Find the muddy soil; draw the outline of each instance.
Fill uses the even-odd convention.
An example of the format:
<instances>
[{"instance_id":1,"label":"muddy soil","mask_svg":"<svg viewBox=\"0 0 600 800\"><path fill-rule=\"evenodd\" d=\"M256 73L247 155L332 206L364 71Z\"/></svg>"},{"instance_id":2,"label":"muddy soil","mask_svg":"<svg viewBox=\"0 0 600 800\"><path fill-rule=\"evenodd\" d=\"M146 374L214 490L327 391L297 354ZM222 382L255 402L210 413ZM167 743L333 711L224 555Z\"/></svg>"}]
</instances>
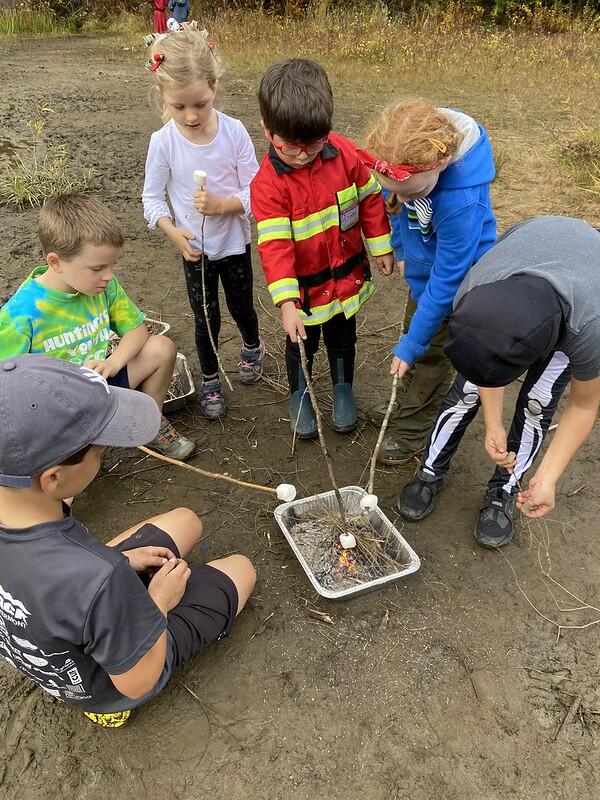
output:
<instances>
[{"instance_id":1,"label":"muddy soil","mask_svg":"<svg viewBox=\"0 0 600 800\"><path fill-rule=\"evenodd\" d=\"M104 800L108 798L255 800L351 799L386 800L557 800L599 796L600 715L598 651L600 627L593 625L600 612L576 608L597 602L600 580L597 473L599 436L597 427L561 483L558 508L546 530L520 525L514 542L501 553L482 550L473 543L472 530L490 470L482 450L480 421L467 435L438 508L424 524L404 527L404 534L423 560L419 573L389 588L338 604L318 599L276 526L267 496L197 480L190 474L143 459L134 451L109 451L103 473L74 506L78 517L105 540L144 517L185 503L203 516L207 536L192 559L195 564L237 550L250 556L260 576L254 596L231 637L198 655L156 700L139 710L126 728L114 733L94 727L80 714L56 702L3 663L0 667L0 797L12 800ZM54 108L47 127L53 139L69 146L73 163L96 168L94 190L113 206L125 226L127 241L120 267L121 281L141 307L172 324L171 334L199 377L190 316L180 264L160 236L146 231L139 202L147 141L160 121L148 98L148 74L139 68L144 54L114 51L103 39L83 39L3 45L1 130L14 143L39 102ZM295 482L304 496L329 488L316 443L299 443L292 456L281 353L282 339L256 260L256 295L269 352L268 379L252 387L235 386L223 424L203 420L194 402L173 418L179 428L199 442L194 464L264 483ZM404 291L394 276L372 300L361 317L356 388L362 414L389 390L384 360L398 328ZM35 233L36 213L2 210L0 297L6 298L42 258ZM364 485L368 455L378 432L365 421L351 437L326 431L341 485ZM222 109L243 119L262 154L255 77L228 76L221 100ZM336 121L339 130L351 128L381 97L372 86L368 97L349 93ZM378 471L376 489L391 519L397 490L413 469ZM236 330L225 316L222 355L235 380L239 342ZM323 360L318 389L326 413L330 407L330 389ZM577 598L542 579L549 553L553 577ZM583 692L582 707L557 734L571 704ZM307 613L310 608L327 612L334 624L323 623ZM565 626L561 633L532 608Z\"/></svg>"}]
</instances>

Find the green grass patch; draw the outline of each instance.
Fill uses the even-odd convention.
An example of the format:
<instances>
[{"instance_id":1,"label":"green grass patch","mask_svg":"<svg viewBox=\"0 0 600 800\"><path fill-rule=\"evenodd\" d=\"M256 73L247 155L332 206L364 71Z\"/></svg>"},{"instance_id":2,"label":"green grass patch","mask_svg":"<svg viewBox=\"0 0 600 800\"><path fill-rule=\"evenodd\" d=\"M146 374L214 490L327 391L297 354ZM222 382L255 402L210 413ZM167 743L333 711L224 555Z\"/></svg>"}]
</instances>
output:
<instances>
[{"instance_id":1,"label":"green grass patch","mask_svg":"<svg viewBox=\"0 0 600 800\"><path fill-rule=\"evenodd\" d=\"M47 143L44 138L45 116L53 112L48 106L42 106L37 109L37 116L26 123L30 133L30 137L25 147L13 150L0 159L0 205L22 208L41 206L49 198L86 190L93 175L91 170L72 171L69 167L69 150L64 146Z\"/></svg>"},{"instance_id":2,"label":"green grass patch","mask_svg":"<svg viewBox=\"0 0 600 800\"><path fill-rule=\"evenodd\" d=\"M43 36L60 33L69 33L73 31L75 26L69 19L59 20L49 9L38 9L17 8L0 10L0 37L37 36Z\"/></svg>"}]
</instances>

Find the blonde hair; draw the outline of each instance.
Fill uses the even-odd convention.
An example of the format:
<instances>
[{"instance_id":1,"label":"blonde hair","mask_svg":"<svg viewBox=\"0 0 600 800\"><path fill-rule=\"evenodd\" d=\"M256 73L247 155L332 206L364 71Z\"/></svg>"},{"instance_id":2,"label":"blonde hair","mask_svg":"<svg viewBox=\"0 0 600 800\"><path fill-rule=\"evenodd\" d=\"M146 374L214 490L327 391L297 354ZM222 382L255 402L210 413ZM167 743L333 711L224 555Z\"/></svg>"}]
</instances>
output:
<instances>
[{"instance_id":1,"label":"blonde hair","mask_svg":"<svg viewBox=\"0 0 600 800\"><path fill-rule=\"evenodd\" d=\"M439 161L443 158L455 156L464 137L446 115L439 109L424 101L418 100L408 100L387 109L383 112L366 138L367 149L377 158L395 164L422 167Z\"/></svg>"},{"instance_id":2,"label":"blonde hair","mask_svg":"<svg viewBox=\"0 0 600 800\"><path fill-rule=\"evenodd\" d=\"M45 255L51 252L57 253L59 257L67 260L74 257L88 244L99 246L108 244L119 248L123 246L124 240L122 229L114 212L105 205L93 197L81 194L75 194L56 197L46 201L39 214L38 227L38 234Z\"/></svg>"},{"instance_id":3,"label":"blonde hair","mask_svg":"<svg viewBox=\"0 0 600 800\"><path fill-rule=\"evenodd\" d=\"M162 60L154 72L163 122L170 120L170 114L162 99L162 94L165 89L184 89L200 81L206 81L210 88L214 89L223 72L221 64L213 52L213 47L208 40L208 32L204 30L195 30L187 28L161 37L152 45L152 57L163 56Z\"/></svg>"}]
</instances>

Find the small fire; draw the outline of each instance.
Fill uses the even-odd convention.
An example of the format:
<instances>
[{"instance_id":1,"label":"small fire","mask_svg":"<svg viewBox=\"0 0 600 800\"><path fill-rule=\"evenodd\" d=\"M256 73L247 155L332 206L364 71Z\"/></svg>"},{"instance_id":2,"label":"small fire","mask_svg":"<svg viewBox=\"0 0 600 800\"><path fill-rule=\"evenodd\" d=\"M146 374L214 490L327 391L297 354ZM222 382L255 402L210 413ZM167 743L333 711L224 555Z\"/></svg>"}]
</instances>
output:
<instances>
[{"instance_id":1,"label":"small fire","mask_svg":"<svg viewBox=\"0 0 600 800\"><path fill-rule=\"evenodd\" d=\"M356 555L351 554L349 550L342 550L342 551L338 559L338 565L343 569L353 574L358 573L358 568L356 562Z\"/></svg>"}]
</instances>

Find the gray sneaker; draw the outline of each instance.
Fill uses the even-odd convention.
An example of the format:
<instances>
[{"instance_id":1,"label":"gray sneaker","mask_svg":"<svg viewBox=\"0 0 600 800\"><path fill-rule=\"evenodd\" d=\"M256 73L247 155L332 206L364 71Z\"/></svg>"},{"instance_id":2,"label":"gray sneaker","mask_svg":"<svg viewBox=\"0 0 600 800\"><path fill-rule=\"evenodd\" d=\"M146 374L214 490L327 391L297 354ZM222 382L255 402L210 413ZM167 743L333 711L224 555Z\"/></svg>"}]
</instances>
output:
<instances>
[{"instance_id":1,"label":"gray sneaker","mask_svg":"<svg viewBox=\"0 0 600 800\"><path fill-rule=\"evenodd\" d=\"M200 406L202 414L206 417L212 419L216 419L225 415L226 411L225 398L219 377L213 379L204 381L200 390Z\"/></svg>"},{"instance_id":2,"label":"gray sneaker","mask_svg":"<svg viewBox=\"0 0 600 800\"><path fill-rule=\"evenodd\" d=\"M264 359L266 352L266 346L261 338L259 345L255 348L248 348L245 346L241 347L239 369L239 379L242 384L250 384L255 382L259 379L263 372L264 366Z\"/></svg>"},{"instance_id":3,"label":"gray sneaker","mask_svg":"<svg viewBox=\"0 0 600 800\"><path fill-rule=\"evenodd\" d=\"M186 437L178 433L170 422L162 414L161 419L161 424L158 435L149 443L149 447L155 450L161 454L174 459L183 461L192 454L195 448L195 443Z\"/></svg>"}]
</instances>

